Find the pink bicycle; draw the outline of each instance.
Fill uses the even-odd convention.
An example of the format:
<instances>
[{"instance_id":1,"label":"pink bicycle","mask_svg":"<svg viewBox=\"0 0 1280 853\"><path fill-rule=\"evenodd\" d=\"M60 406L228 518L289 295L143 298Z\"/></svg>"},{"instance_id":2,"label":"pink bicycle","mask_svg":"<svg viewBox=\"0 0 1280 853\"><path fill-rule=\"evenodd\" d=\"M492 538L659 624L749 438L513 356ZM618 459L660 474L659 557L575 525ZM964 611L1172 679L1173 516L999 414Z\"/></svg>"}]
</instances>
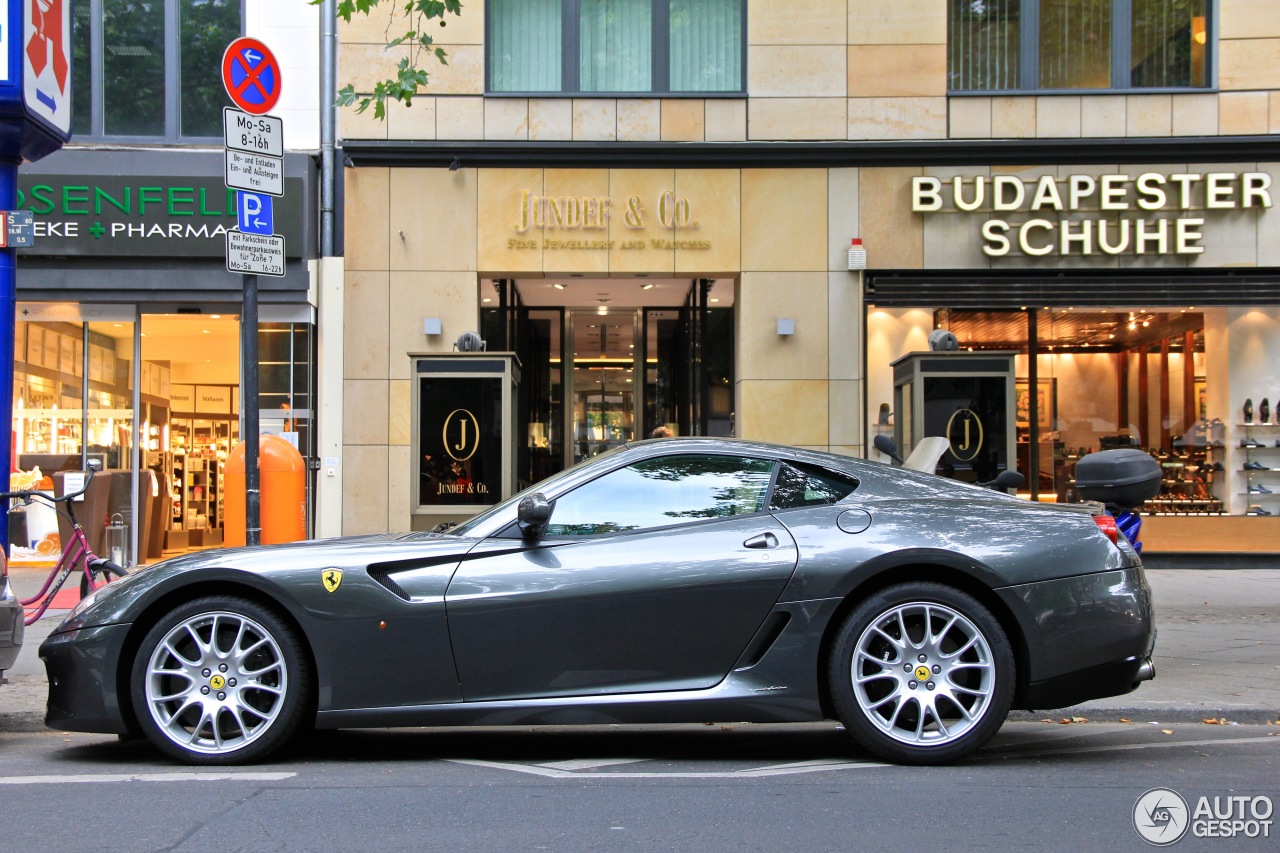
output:
<instances>
[{"instance_id":1,"label":"pink bicycle","mask_svg":"<svg viewBox=\"0 0 1280 853\"><path fill-rule=\"evenodd\" d=\"M37 594L20 602L25 608L38 603L38 607L24 617L24 623L29 626L39 620L49 608L56 595L73 571L81 571L80 590L82 597L109 582L113 577L123 577L128 573L126 569L107 559L97 556L91 551L86 535L74 515L73 502L86 492L100 463L91 459L83 487L78 491L55 498L43 492L28 490L0 492L0 499L13 499L27 505L37 500L47 503L70 522L71 534L57 562Z\"/></svg>"}]
</instances>

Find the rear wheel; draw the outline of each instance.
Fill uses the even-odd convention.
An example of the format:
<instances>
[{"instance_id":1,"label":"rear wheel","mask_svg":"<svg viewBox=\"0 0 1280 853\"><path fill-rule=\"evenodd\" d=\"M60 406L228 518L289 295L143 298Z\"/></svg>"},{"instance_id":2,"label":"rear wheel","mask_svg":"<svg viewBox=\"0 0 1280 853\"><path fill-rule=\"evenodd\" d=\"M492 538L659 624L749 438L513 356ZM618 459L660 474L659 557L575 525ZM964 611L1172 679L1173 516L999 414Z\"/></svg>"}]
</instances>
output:
<instances>
[{"instance_id":1,"label":"rear wheel","mask_svg":"<svg viewBox=\"0 0 1280 853\"><path fill-rule=\"evenodd\" d=\"M898 763L937 764L957 760L981 748L1000 729L1012 703L1015 673L1014 656L1004 631L991 612L971 596L942 584L919 582L888 587L862 602L843 622L829 664L829 685L838 716L852 736L871 752Z\"/></svg>"},{"instance_id":2,"label":"rear wheel","mask_svg":"<svg viewBox=\"0 0 1280 853\"><path fill-rule=\"evenodd\" d=\"M171 611L147 633L135 659L132 676L132 697L142 731L160 750L179 760L196 764L229 764L257 761L283 745L299 727L309 689L309 672L296 633L270 609L239 597L215 596L194 600Z\"/></svg>"}]
</instances>

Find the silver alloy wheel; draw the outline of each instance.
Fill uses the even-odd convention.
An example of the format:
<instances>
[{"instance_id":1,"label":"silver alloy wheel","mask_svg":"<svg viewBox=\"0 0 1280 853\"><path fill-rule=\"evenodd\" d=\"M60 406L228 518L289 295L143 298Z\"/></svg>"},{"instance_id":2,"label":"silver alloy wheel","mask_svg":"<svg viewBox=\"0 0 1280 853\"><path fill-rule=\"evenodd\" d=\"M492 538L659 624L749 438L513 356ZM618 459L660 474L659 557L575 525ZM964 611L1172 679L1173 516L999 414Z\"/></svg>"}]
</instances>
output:
<instances>
[{"instance_id":1,"label":"silver alloy wheel","mask_svg":"<svg viewBox=\"0 0 1280 853\"><path fill-rule=\"evenodd\" d=\"M148 661L145 684L146 706L157 727L170 741L185 750L212 755L238 751L264 734L279 716L287 694L289 674L278 642L262 625L236 612L216 611L191 616L171 628L156 646Z\"/></svg>"},{"instance_id":2,"label":"silver alloy wheel","mask_svg":"<svg viewBox=\"0 0 1280 853\"><path fill-rule=\"evenodd\" d=\"M862 712L881 732L904 744L930 747L954 743L977 725L989 708L996 682L996 668L988 640L970 619L950 607L930 602L909 602L892 607L875 618L861 634L855 646L851 667L853 693Z\"/></svg>"}]
</instances>

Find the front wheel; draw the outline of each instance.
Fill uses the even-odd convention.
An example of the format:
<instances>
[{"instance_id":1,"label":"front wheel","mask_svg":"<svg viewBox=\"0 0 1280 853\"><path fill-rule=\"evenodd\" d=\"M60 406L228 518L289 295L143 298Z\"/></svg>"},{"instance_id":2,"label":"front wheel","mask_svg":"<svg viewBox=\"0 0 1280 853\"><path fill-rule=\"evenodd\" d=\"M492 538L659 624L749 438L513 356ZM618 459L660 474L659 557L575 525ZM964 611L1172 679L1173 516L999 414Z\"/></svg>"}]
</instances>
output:
<instances>
[{"instance_id":1,"label":"front wheel","mask_svg":"<svg viewBox=\"0 0 1280 853\"><path fill-rule=\"evenodd\" d=\"M829 689L839 718L854 739L879 757L906 764L942 764L967 756L986 744L1002 725L1012 703L1015 675L1015 660L1004 630L988 609L972 597L956 589L938 583L916 582L887 587L859 604L841 625L828 666Z\"/></svg>"},{"instance_id":2,"label":"front wheel","mask_svg":"<svg viewBox=\"0 0 1280 853\"><path fill-rule=\"evenodd\" d=\"M88 573L81 572L80 581L80 597L84 598L91 592L105 585L115 578L121 578L128 574L127 570L115 563L104 559L89 563Z\"/></svg>"},{"instance_id":3,"label":"front wheel","mask_svg":"<svg viewBox=\"0 0 1280 853\"><path fill-rule=\"evenodd\" d=\"M300 726L311 677L295 631L271 610L252 601L232 596L212 596L191 601L171 611L148 632L135 658L132 673L132 700L142 730L153 744L170 756L187 763L213 765L244 763L261 759L284 744Z\"/></svg>"}]
</instances>

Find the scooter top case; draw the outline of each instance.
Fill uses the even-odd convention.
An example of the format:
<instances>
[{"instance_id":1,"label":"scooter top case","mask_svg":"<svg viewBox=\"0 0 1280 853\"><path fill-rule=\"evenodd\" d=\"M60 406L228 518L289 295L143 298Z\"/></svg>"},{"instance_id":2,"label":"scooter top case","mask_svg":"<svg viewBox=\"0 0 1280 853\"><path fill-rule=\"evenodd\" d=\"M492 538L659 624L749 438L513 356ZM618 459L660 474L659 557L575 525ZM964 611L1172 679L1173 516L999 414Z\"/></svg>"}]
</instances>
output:
<instances>
[{"instance_id":1,"label":"scooter top case","mask_svg":"<svg viewBox=\"0 0 1280 853\"><path fill-rule=\"evenodd\" d=\"M1075 465L1076 488L1084 499L1124 508L1135 508L1158 495L1161 488L1162 470L1159 462L1149 454L1135 448L1120 448L1092 453L1081 458Z\"/></svg>"}]
</instances>

